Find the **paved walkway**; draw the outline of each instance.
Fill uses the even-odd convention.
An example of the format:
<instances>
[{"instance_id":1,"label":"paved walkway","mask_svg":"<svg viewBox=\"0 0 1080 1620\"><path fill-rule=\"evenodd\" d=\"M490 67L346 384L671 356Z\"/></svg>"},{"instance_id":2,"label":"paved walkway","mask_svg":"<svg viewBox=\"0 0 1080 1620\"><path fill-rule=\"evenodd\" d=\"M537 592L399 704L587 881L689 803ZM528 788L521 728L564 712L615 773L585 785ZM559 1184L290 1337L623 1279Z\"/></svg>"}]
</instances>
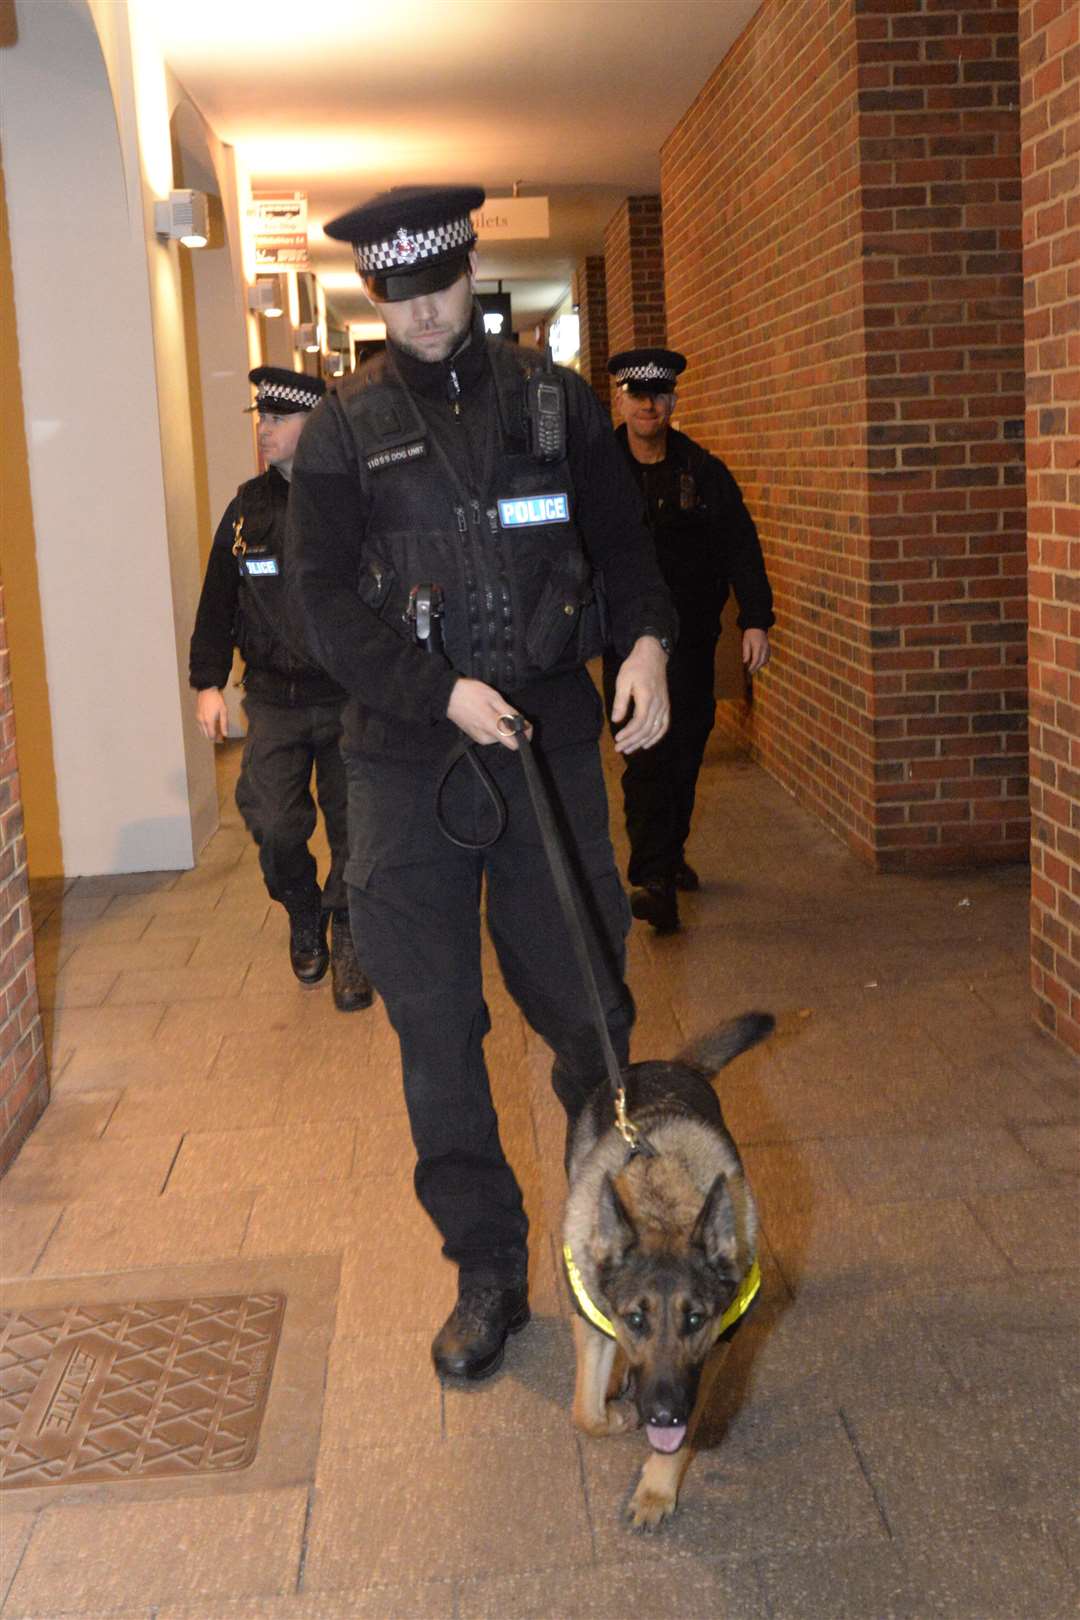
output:
<instances>
[{"instance_id":1,"label":"paved walkway","mask_svg":"<svg viewBox=\"0 0 1080 1620\"><path fill-rule=\"evenodd\" d=\"M489 1055L505 1129L532 1223L533 1326L512 1342L502 1374L476 1391L441 1390L428 1368L428 1339L453 1298L453 1280L414 1201L395 1047L382 1011L337 1015L327 985L304 992L289 974L282 912L266 902L254 856L228 797L237 749L222 756L223 823L194 872L37 886L38 961L53 1057L54 1102L4 1182L4 1270L16 1310L230 1296L288 1299L257 1456L250 1468L188 1478L74 1484L5 1492L1 1620L608 1620L928 1620L1039 1620L1076 1615L1080 1548L1070 1509L1076 1486L1077 1070L1027 1019L1027 872L1017 869L928 880L870 875L759 770L717 748L706 766L693 855L707 886L684 902L685 932L664 940L635 924L630 975L641 1012L634 1056L665 1056L736 1011L763 1006L778 1016L777 1036L726 1072L720 1093L762 1206L766 1297L738 1339L712 1425L718 1444L691 1467L677 1520L662 1536L635 1538L619 1520L646 1446L641 1437L586 1441L569 1424L573 1345L555 1250L563 1188L561 1116L548 1091L545 1058L491 973ZM70 1395L69 1429L86 1390L66 1363L53 1387Z\"/></svg>"}]
</instances>

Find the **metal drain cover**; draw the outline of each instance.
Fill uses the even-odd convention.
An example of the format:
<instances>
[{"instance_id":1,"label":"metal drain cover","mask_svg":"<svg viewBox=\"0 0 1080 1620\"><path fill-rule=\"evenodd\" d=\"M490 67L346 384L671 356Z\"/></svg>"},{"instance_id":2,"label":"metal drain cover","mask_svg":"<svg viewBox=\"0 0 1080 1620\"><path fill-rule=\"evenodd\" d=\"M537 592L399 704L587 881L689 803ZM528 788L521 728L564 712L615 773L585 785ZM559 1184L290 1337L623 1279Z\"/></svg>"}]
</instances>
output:
<instances>
[{"instance_id":1,"label":"metal drain cover","mask_svg":"<svg viewBox=\"0 0 1080 1620\"><path fill-rule=\"evenodd\" d=\"M110 1304L45 1306L0 1313L0 1489L189 1476L242 1469L254 1460L285 1308L285 1295L266 1293Z\"/></svg>"}]
</instances>

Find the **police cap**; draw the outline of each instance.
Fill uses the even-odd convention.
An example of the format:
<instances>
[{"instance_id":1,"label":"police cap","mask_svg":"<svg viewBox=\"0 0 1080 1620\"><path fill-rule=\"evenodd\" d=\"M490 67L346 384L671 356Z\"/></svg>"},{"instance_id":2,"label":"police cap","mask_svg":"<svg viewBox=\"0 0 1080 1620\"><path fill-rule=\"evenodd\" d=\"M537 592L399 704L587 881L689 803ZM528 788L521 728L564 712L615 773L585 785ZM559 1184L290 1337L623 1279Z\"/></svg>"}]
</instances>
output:
<instances>
[{"instance_id":1,"label":"police cap","mask_svg":"<svg viewBox=\"0 0 1080 1620\"><path fill-rule=\"evenodd\" d=\"M268 414L284 415L311 411L326 392L326 384L321 378L279 367L261 366L249 372L249 380L256 388L256 400L247 410Z\"/></svg>"},{"instance_id":2,"label":"police cap","mask_svg":"<svg viewBox=\"0 0 1080 1620\"><path fill-rule=\"evenodd\" d=\"M673 393L677 377L686 369L686 357L679 352L663 348L639 348L620 352L609 359L608 368L620 389L633 394Z\"/></svg>"},{"instance_id":3,"label":"police cap","mask_svg":"<svg viewBox=\"0 0 1080 1620\"><path fill-rule=\"evenodd\" d=\"M328 237L352 243L356 267L370 297L376 302L395 302L438 291L452 285L466 269L468 256L477 238L471 215L485 201L484 189L476 185L395 187L329 222L324 228Z\"/></svg>"}]
</instances>

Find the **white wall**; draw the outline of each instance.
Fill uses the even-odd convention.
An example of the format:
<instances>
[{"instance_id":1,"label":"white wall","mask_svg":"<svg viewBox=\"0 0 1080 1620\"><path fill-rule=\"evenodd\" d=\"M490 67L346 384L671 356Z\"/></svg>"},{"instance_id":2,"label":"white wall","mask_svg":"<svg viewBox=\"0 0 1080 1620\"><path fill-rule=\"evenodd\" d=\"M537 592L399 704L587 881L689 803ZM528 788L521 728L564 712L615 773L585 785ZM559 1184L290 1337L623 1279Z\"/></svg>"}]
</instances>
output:
<instances>
[{"instance_id":1,"label":"white wall","mask_svg":"<svg viewBox=\"0 0 1080 1620\"><path fill-rule=\"evenodd\" d=\"M86 0L18 4L18 43L0 52L0 98L17 320L64 870L68 875L189 867L209 813L216 815L212 760L194 732L179 664L198 580L196 535L185 532L185 484L191 483L190 416L174 366L177 339L166 327L180 312L169 261L147 230L143 169L123 4L99 5L109 71ZM162 400L171 401L172 422L163 421Z\"/></svg>"}]
</instances>

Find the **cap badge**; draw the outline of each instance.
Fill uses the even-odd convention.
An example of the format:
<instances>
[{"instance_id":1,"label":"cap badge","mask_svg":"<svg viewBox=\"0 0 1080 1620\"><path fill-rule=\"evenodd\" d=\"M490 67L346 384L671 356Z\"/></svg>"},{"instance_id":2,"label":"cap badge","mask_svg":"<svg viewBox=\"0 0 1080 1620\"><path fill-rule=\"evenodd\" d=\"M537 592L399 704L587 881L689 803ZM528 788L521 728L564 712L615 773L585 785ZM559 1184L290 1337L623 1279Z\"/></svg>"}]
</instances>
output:
<instances>
[{"instance_id":1,"label":"cap badge","mask_svg":"<svg viewBox=\"0 0 1080 1620\"><path fill-rule=\"evenodd\" d=\"M400 263L409 264L414 264L420 256L420 247L415 238L408 235L402 226L397 232L393 242L393 252L395 260Z\"/></svg>"}]
</instances>

